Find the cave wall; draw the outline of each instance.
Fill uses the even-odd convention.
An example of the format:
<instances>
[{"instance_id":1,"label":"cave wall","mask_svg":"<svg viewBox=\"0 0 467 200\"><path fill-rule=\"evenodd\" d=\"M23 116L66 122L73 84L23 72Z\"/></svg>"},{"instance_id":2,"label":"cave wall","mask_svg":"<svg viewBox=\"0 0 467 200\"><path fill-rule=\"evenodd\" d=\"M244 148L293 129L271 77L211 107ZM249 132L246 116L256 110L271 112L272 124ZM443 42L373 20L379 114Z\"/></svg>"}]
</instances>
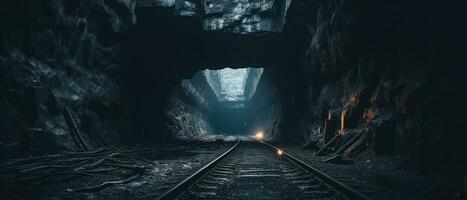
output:
<instances>
[{"instance_id":1,"label":"cave wall","mask_svg":"<svg viewBox=\"0 0 467 200\"><path fill-rule=\"evenodd\" d=\"M192 79L181 80L180 84L173 89L166 112L167 118L166 125L171 135L177 139L186 140L201 139L201 138L215 134L215 130L212 123L211 117L218 102L216 95L214 93L210 87L202 70L201 72L195 74Z\"/></svg>"},{"instance_id":2,"label":"cave wall","mask_svg":"<svg viewBox=\"0 0 467 200\"><path fill-rule=\"evenodd\" d=\"M318 147L322 145L324 122L330 112L331 118L338 121L333 132L342 134L345 140L359 133L365 134L365 148L379 154L397 154L406 156L408 160L422 168L430 168L465 162L455 158L461 152L467 152L464 145L467 139L461 128L465 121L466 82L460 74L465 74L465 63L462 35L465 31L458 27L459 20L466 17L458 10L466 3L452 2L441 5L432 1L416 2L407 2L393 1L384 3L368 1L345 1L341 0L325 1L315 1L295 1L291 7L291 12L302 13L304 17L296 22L308 32L305 49L302 54L302 63L299 68L300 73L299 77L305 86L298 98L305 99L299 106L305 109L296 125L296 133Z\"/></svg>"},{"instance_id":3,"label":"cave wall","mask_svg":"<svg viewBox=\"0 0 467 200\"><path fill-rule=\"evenodd\" d=\"M263 75L261 77L255 92L252 97L246 105L250 115L247 115L247 122L248 120L247 128L248 132L252 134L259 132L263 132L265 136L268 140L280 140L283 128L284 118L283 106L281 96L282 90L279 89L277 83L282 81L277 81L275 70L268 69L264 69Z\"/></svg>"},{"instance_id":4,"label":"cave wall","mask_svg":"<svg viewBox=\"0 0 467 200\"><path fill-rule=\"evenodd\" d=\"M277 103L266 107L259 112L255 114L255 115L249 123L249 131L250 135L260 132L264 133L266 139L270 141L280 141L283 129L281 125L283 121L283 114L281 109L281 104Z\"/></svg>"},{"instance_id":5,"label":"cave wall","mask_svg":"<svg viewBox=\"0 0 467 200\"><path fill-rule=\"evenodd\" d=\"M119 142L119 130L124 114L120 100L120 91L115 79L119 69L117 56L119 49L117 32L121 31L137 21L134 15L135 0L97 1L67 1L59 0L43 1L12 0L2 2L1 10L0 29L0 129L1 158L27 154L35 155L55 152L61 150L84 149L76 143L66 118L68 112L79 131L85 145L89 148Z\"/></svg>"}]
</instances>

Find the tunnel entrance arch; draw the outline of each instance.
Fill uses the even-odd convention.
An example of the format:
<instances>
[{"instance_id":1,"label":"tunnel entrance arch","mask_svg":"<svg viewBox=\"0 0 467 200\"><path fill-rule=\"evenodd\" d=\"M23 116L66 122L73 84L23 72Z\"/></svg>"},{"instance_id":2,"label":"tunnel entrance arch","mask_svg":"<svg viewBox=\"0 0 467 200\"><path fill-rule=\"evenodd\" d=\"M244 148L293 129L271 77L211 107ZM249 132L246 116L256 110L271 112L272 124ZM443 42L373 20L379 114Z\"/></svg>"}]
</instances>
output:
<instances>
[{"instance_id":1,"label":"tunnel entrance arch","mask_svg":"<svg viewBox=\"0 0 467 200\"><path fill-rule=\"evenodd\" d=\"M252 114L249 102L255 93L263 72L263 68L225 68L217 70L206 69L196 72L192 79L182 79L180 86L173 94L169 104L172 104L167 111L171 120L175 120L181 116L186 120L172 123L175 124L182 124L182 126L174 126L174 132L184 132L188 135L195 135L186 132L196 132L232 135L237 135L246 134L250 124L249 120ZM192 127L190 129L184 127Z\"/></svg>"}]
</instances>

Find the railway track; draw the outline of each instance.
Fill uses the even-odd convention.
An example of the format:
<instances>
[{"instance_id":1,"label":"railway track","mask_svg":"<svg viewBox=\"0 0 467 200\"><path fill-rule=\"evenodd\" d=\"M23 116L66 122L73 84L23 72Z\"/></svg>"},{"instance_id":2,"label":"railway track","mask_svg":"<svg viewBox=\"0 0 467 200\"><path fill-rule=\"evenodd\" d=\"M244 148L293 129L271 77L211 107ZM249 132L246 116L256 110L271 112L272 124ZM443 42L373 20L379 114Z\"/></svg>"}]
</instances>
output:
<instances>
[{"instance_id":1,"label":"railway track","mask_svg":"<svg viewBox=\"0 0 467 200\"><path fill-rule=\"evenodd\" d=\"M217 158L196 172L162 195L159 199L176 199L183 200L206 199L368 199L367 197L289 154L263 141L254 139L246 141L242 141L238 139L234 146Z\"/></svg>"}]
</instances>

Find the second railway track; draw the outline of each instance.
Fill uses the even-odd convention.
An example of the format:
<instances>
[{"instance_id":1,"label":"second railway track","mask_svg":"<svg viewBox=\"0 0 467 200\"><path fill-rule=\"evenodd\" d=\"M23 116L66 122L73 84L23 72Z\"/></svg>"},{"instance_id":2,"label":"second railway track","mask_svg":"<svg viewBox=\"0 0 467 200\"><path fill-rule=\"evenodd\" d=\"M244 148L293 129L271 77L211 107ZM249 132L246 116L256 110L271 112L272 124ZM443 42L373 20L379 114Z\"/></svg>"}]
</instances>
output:
<instances>
[{"instance_id":1,"label":"second railway track","mask_svg":"<svg viewBox=\"0 0 467 200\"><path fill-rule=\"evenodd\" d=\"M178 199L182 200L205 199L368 199L364 195L333 179L302 161L284 152L280 156L277 152L279 149L265 142L253 140L247 141L241 141L239 140L232 148L164 194L158 199Z\"/></svg>"}]
</instances>

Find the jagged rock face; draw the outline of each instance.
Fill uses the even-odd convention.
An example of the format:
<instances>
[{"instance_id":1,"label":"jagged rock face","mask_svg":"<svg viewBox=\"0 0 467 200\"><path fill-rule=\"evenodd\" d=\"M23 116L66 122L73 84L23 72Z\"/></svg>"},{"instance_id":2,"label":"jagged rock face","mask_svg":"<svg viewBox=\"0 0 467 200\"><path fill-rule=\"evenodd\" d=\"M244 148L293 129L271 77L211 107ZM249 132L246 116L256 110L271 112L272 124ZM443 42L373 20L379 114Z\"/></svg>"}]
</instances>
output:
<instances>
[{"instance_id":1,"label":"jagged rock face","mask_svg":"<svg viewBox=\"0 0 467 200\"><path fill-rule=\"evenodd\" d=\"M119 86L112 77L119 69L116 57L118 53L118 44L113 41L103 46L101 32L110 33L123 30L136 21L134 13L136 0L93 1L72 1L54 0L49 2L11 1L11 7L3 7L8 16L1 19L2 29L0 29L0 101L0 133L0 154L13 157L22 149L33 155L56 152L58 150L78 148L74 142L64 115L65 107L69 108L70 114L81 133L84 141L89 148L105 143L119 143L118 131L119 125L116 125L123 115L118 110L122 110Z\"/></svg>"},{"instance_id":2,"label":"jagged rock face","mask_svg":"<svg viewBox=\"0 0 467 200\"><path fill-rule=\"evenodd\" d=\"M213 109L214 105L217 101L215 95L210 88L203 73L199 72L190 80L182 80L178 86L173 91L170 98L168 106L166 110L167 120L166 124L171 134L176 138L185 140L202 138L214 134L214 131L209 116Z\"/></svg>"},{"instance_id":3,"label":"jagged rock face","mask_svg":"<svg viewBox=\"0 0 467 200\"><path fill-rule=\"evenodd\" d=\"M359 134L363 135L363 147L377 154L397 154L407 156L420 167L427 168L445 163L451 152L462 152L466 151L462 144L467 138L459 134L444 134L449 130L456 133L462 126L452 125L465 123L465 107L458 103L467 99L465 93L453 92L464 90L466 82L453 75L462 70L457 63L459 59L456 54L441 52L443 51L456 52L451 49L444 49L441 43L426 43L426 41L437 41L438 36L445 34L438 30L440 16L431 15L437 8L429 6L417 11L416 15L427 17L422 20L413 17L412 9L416 8L419 4L388 3L383 5L369 1L354 7L354 1L334 0L322 0L310 2L303 2L302 6L309 15L305 21L308 34L308 44L303 54L302 73L300 77L307 86L297 98L307 98L305 102L294 107L305 111L296 125L298 134L303 134L308 139L322 146L325 120L330 119L337 122L332 132L342 134L342 144ZM447 35L443 40L443 44L453 44L458 42ZM436 56L429 49L440 49ZM382 6L388 9L383 11L376 9ZM398 24L399 20L407 23ZM447 21L453 17L446 17ZM447 13L451 11L442 10Z\"/></svg>"},{"instance_id":4,"label":"jagged rock face","mask_svg":"<svg viewBox=\"0 0 467 200\"><path fill-rule=\"evenodd\" d=\"M216 95L219 101L236 101L240 102L249 101L256 90L257 85L264 69L260 68L259 69L253 68L247 68L237 69L225 68L221 70L204 70L203 72L206 79L212 89Z\"/></svg>"},{"instance_id":5,"label":"jagged rock face","mask_svg":"<svg viewBox=\"0 0 467 200\"><path fill-rule=\"evenodd\" d=\"M110 22L114 31L121 31L128 28L131 25L136 23L137 22L135 12L134 12L136 5L136 1L138 0L114 0L112 1L99 1L95 2L100 6L102 7L102 8L109 17Z\"/></svg>"},{"instance_id":6,"label":"jagged rock face","mask_svg":"<svg viewBox=\"0 0 467 200\"><path fill-rule=\"evenodd\" d=\"M210 31L219 31L242 34L275 33L280 33L283 29L288 8L292 0L233 0L228 1L222 0L211 0L201 1L203 3L196 3L200 1L187 0L145 0L137 3L140 7L156 6L172 7L176 15L181 16L192 17L196 16L200 18L203 30Z\"/></svg>"}]
</instances>

